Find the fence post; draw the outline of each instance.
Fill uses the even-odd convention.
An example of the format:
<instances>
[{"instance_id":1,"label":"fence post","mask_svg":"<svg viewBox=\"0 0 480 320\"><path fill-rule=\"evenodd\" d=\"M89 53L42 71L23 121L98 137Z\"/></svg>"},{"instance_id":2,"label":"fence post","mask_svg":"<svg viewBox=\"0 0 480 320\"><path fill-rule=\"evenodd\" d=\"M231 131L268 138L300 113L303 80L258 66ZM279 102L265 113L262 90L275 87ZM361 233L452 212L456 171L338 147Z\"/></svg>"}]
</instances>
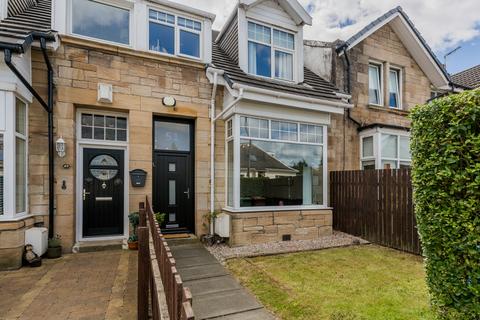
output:
<instances>
[{"instance_id":1,"label":"fence post","mask_svg":"<svg viewBox=\"0 0 480 320\"><path fill-rule=\"evenodd\" d=\"M139 227L145 227L146 225L146 215L145 204L144 202L140 202L139 205Z\"/></svg>"},{"instance_id":2,"label":"fence post","mask_svg":"<svg viewBox=\"0 0 480 320\"><path fill-rule=\"evenodd\" d=\"M149 265L150 261L148 228L144 226L137 228L139 248L138 253L138 275L137 308L138 320L144 320L148 319L148 314L149 304L148 300L149 286Z\"/></svg>"}]
</instances>

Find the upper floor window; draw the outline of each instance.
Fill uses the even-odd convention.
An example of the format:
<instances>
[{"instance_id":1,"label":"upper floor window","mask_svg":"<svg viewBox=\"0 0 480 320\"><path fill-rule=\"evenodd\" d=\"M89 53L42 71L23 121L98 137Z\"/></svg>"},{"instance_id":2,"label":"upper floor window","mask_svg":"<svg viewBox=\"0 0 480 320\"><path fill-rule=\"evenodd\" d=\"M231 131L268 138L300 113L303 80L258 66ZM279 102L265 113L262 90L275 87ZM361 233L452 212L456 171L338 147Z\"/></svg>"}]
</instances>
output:
<instances>
[{"instance_id":1,"label":"upper floor window","mask_svg":"<svg viewBox=\"0 0 480 320\"><path fill-rule=\"evenodd\" d=\"M293 62L294 50L294 35L290 33L248 21L248 70L251 74L268 77L273 77L286 80L293 80L294 66Z\"/></svg>"},{"instance_id":2,"label":"upper floor window","mask_svg":"<svg viewBox=\"0 0 480 320\"><path fill-rule=\"evenodd\" d=\"M81 138L86 139L114 141L118 141L120 142L127 141L127 118L100 114L81 113Z\"/></svg>"},{"instance_id":3,"label":"upper floor window","mask_svg":"<svg viewBox=\"0 0 480 320\"><path fill-rule=\"evenodd\" d=\"M72 33L79 35L108 41L128 45L130 44L130 10L128 9L115 6L91 0L74 0L72 3Z\"/></svg>"},{"instance_id":4,"label":"upper floor window","mask_svg":"<svg viewBox=\"0 0 480 320\"><path fill-rule=\"evenodd\" d=\"M389 106L392 108L400 108L400 71L396 69L390 69L389 72Z\"/></svg>"},{"instance_id":5,"label":"upper floor window","mask_svg":"<svg viewBox=\"0 0 480 320\"><path fill-rule=\"evenodd\" d=\"M382 103L382 98L381 75L381 66L374 64L370 64L369 67L369 102L370 104L381 105Z\"/></svg>"},{"instance_id":6,"label":"upper floor window","mask_svg":"<svg viewBox=\"0 0 480 320\"><path fill-rule=\"evenodd\" d=\"M178 16L165 12L149 9L149 49L155 51L167 54L176 55L182 55L190 57L200 58L201 46L201 36L202 26L201 22Z\"/></svg>"}]
</instances>

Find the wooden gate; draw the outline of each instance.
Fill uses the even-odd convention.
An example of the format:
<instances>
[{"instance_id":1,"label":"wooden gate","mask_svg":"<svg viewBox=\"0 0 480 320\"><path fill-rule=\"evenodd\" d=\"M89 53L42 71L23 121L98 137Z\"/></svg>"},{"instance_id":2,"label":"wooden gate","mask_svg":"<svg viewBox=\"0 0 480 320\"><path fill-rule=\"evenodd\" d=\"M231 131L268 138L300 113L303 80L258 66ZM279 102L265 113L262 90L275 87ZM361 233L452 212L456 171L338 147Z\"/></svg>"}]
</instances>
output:
<instances>
[{"instance_id":1,"label":"wooden gate","mask_svg":"<svg viewBox=\"0 0 480 320\"><path fill-rule=\"evenodd\" d=\"M416 254L421 254L421 249L413 207L412 194L411 173L410 169L396 169L390 170L335 171L330 173L330 186L331 204L333 208L333 225L334 229L364 238L369 241L385 246Z\"/></svg>"}]
</instances>

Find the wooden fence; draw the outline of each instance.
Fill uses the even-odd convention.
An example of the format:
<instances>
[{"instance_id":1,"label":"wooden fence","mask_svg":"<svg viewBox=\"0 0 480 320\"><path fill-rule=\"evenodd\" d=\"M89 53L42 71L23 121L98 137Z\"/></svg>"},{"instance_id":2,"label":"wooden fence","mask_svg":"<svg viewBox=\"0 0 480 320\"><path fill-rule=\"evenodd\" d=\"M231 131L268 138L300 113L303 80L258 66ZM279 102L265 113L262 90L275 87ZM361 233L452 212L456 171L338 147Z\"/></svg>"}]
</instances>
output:
<instances>
[{"instance_id":1,"label":"wooden fence","mask_svg":"<svg viewBox=\"0 0 480 320\"><path fill-rule=\"evenodd\" d=\"M413 208L412 194L411 173L410 169L396 169L393 170L334 171L330 173L330 186L331 204L334 210L333 219L333 225L334 229L364 238L369 241L393 248L416 254L421 254L421 248L416 225L416 221Z\"/></svg>"},{"instance_id":2,"label":"wooden fence","mask_svg":"<svg viewBox=\"0 0 480 320\"><path fill-rule=\"evenodd\" d=\"M145 320L151 318L155 320L159 319L166 320L193 320L194 316L192 306L192 296L190 290L184 286L181 278L177 271L175 260L172 255L169 247L162 235L158 224L155 218L150 204L147 197L146 202L146 208L143 202L139 204L140 223L137 231L138 235L139 250L138 255L138 319Z\"/></svg>"}]
</instances>

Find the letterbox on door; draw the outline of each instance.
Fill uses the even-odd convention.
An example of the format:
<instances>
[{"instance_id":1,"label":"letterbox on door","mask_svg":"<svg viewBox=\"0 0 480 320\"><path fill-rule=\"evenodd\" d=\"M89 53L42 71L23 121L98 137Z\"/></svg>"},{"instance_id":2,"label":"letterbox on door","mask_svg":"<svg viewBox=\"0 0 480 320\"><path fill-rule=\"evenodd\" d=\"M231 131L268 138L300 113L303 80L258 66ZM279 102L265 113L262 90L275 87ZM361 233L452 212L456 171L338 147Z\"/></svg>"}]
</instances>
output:
<instances>
[{"instance_id":1,"label":"letterbox on door","mask_svg":"<svg viewBox=\"0 0 480 320\"><path fill-rule=\"evenodd\" d=\"M145 185L146 178L147 174L147 172L141 169L135 169L131 171L130 170L130 175L131 185L134 187L144 187Z\"/></svg>"}]
</instances>

